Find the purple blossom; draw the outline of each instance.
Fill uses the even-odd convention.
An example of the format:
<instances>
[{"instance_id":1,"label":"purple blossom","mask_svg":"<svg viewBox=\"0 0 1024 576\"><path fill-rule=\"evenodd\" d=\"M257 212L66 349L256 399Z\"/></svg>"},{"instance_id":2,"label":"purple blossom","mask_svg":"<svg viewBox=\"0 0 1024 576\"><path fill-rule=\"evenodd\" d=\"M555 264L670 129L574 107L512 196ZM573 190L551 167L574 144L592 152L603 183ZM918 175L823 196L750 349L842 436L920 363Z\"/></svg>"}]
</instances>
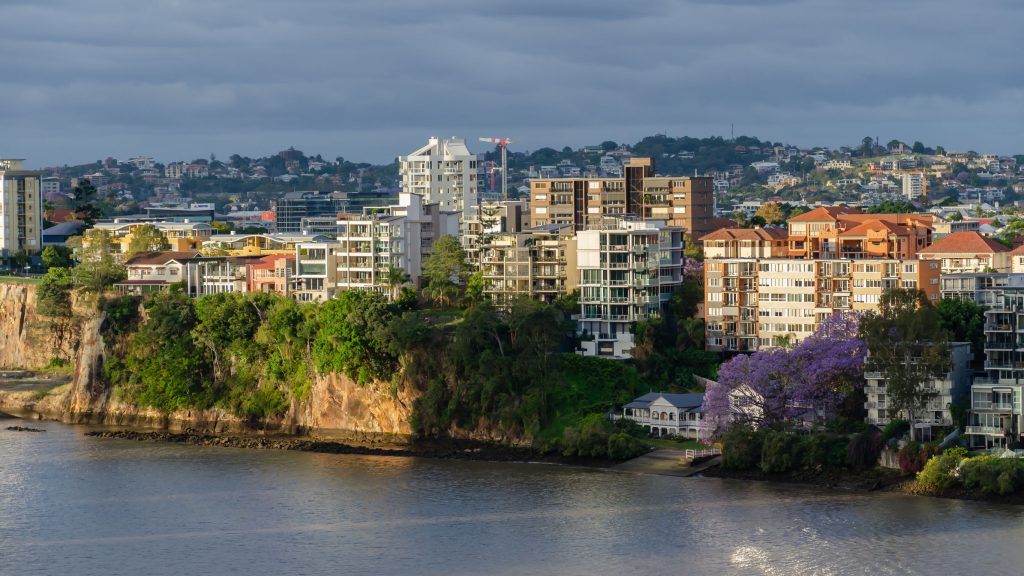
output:
<instances>
[{"instance_id":1,"label":"purple blossom","mask_svg":"<svg viewBox=\"0 0 1024 576\"><path fill-rule=\"evenodd\" d=\"M686 278L694 278L703 282L704 270L704 262L695 258L683 257L683 276Z\"/></svg>"},{"instance_id":2,"label":"purple blossom","mask_svg":"<svg viewBox=\"0 0 1024 576\"><path fill-rule=\"evenodd\" d=\"M716 438L732 423L760 427L800 420L816 420L834 415L845 397L856 386L863 385L865 347L863 341L857 338L858 315L837 313L823 321L816 332L791 349L773 349L735 357L721 366L717 383L708 385L704 398L705 432Z\"/></svg>"}]
</instances>

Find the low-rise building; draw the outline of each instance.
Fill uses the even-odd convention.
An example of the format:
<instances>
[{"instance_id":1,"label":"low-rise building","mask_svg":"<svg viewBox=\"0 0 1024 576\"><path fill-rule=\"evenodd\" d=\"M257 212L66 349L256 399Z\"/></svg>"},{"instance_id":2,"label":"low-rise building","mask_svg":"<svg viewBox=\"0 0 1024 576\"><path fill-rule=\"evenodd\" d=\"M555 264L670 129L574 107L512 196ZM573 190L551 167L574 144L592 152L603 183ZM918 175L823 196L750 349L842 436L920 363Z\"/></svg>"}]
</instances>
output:
<instances>
[{"instance_id":1,"label":"low-rise building","mask_svg":"<svg viewBox=\"0 0 1024 576\"><path fill-rule=\"evenodd\" d=\"M124 221L116 219L109 222L99 222L94 225L94 229L105 230L110 233L112 240L112 249L116 256L122 257L127 254L135 231L144 226L153 226L158 230L170 246L170 250L179 252L201 249L205 241L209 240L214 230L208 223L174 222L149 222L132 220ZM88 246L88 236L85 236L83 242Z\"/></svg>"},{"instance_id":2,"label":"low-rise building","mask_svg":"<svg viewBox=\"0 0 1024 576\"><path fill-rule=\"evenodd\" d=\"M294 292L295 262L295 253L290 254L276 254L263 256L248 265L247 270L247 291L252 292L272 293L284 296L289 296Z\"/></svg>"},{"instance_id":3,"label":"low-rise building","mask_svg":"<svg viewBox=\"0 0 1024 576\"><path fill-rule=\"evenodd\" d=\"M185 281L187 264L199 255L198 251L190 250L188 251L163 251L143 252L134 255L125 262L126 278L114 285L115 289L125 294L136 294L141 295L167 289L169 285Z\"/></svg>"},{"instance_id":4,"label":"low-rise building","mask_svg":"<svg viewBox=\"0 0 1024 576\"><path fill-rule=\"evenodd\" d=\"M652 436L661 437L678 437L696 439L701 439L701 424L703 420L703 393L677 394L653 392L641 396L623 406L623 418L631 420L649 430Z\"/></svg>"}]
</instances>

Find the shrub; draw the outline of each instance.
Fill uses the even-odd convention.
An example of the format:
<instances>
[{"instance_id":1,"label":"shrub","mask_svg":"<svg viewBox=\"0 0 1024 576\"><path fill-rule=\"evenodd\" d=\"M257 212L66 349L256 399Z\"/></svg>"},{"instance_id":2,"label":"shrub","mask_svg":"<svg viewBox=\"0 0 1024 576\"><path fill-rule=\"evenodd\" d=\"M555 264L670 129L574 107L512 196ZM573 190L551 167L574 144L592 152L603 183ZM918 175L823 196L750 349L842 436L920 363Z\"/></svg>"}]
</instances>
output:
<instances>
[{"instance_id":1,"label":"shrub","mask_svg":"<svg viewBox=\"0 0 1024 576\"><path fill-rule=\"evenodd\" d=\"M899 451L898 456L899 465L901 470L904 474L916 474L922 470L930 457L938 451L937 447L933 444L921 444L917 442L909 442Z\"/></svg>"},{"instance_id":2,"label":"shrub","mask_svg":"<svg viewBox=\"0 0 1024 576\"><path fill-rule=\"evenodd\" d=\"M639 456L647 452L648 448L645 444L636 438L624 432L617 432L610 435L607 442L607 458L613 460L625 460Z\"/></svg>"},{"instance_id":3,"label":"shrub","mask_svg":"<svg viewBox=\"0 0 1024 576\"><path fill-rule=\"evenodd\" d=\"M761 460L762 447L764 442L764 434L746 427L736 426L726 431L722 438L722 468L738 470L754 468L759 465Z\"/></svg>"},{"instance_id":4,"label":"shrub","mask_svg":"<svg viewBox=\"0 0 1024 576\"><path fill-rule=\"evenodd\" d=\"M764 473L784 473L793 469L800 461L799 447L800 443L794 434L781 431L769 431L765 433L762 446L760 468Z\"/></svg>"},{"instance_id":5,"label":"shrub","mask_svg":"<svg viewBox=\"0 0 1024 576\"><path fill-rule=\"evenodd\" d=\"M917 475L917 479L920 485L932 489L943 490L952 486L958 481L957 470L962 461L966 458L967 450L963 448L952 448L945 451L940 455L934 456L928 460L924 467Z\"/></svg>"},{"instance_id":6,"label":"shrub","mask_svg":"<svg viewBox=\"0 0 1024 576\"><path fill-rule=\"evenodd\" d=\"M564 456L573 456L589 458L603 458L607 456L612 425L602 414L592 414L582 418L575 426L565 427L560 445Z\"/></svg>"},{"instance_id":7,"label":"shrub","mask_svg":"<svg viewBox=\"0 0 1024 576\"><path fill-rule=\"evenodd\" d=\"M1013 458L1000 458L988 455L965 459L960 466L960 478L965 487L969 489L979 489L985 494L1005 496L1016 492L1024 488L1024 460Z\"/></svg>"},{"instance_id":8,"label":"shrub","mask_svg":"<svg viewBox=\"0 0 1024 576\"><path fill-rule=\"evenodd\" d=\"M806 469L817 469L841 467L845 464L849 439L841 436L836 437L823 434L811 434L800 439L801 464Z\"/></svg>"},{"instance_id":9,"label":"shrub","mask_svg":"<svg viewBox=\"0 0 1024 576\"><path fill-rule=\"evenodd\" d=\"M881 453L882 445L881 435L878 431L878 429L869 429L861 433L853 435L848 442L846 457L846 464L850 469L857 470L872 468L877 465L878 460Z\"/></svg>"},{"instance_id":10,"label":"shrub","mask_svg":"<svg viewBox=\"0 0 1024 576\"><path fill-rule=\"evenodd\" d=\"M886 442L893 438L900 438L910 429L909 422L901 419L893 419L882 429L881 438L882 442Z\"/></svg>"},{"instance_id":11,"label":"shrub","mask_svg":"<svg viewBox=\"0 0 1024 576\"><path fill-rule=\"evenodd\" d=\"M259 418L278 416L287 411L289 404L283 392L274 386L268 385L264 385L259 387L243 398L241 404L241 412L247 416Z\"/></svg>"}]
</instances>

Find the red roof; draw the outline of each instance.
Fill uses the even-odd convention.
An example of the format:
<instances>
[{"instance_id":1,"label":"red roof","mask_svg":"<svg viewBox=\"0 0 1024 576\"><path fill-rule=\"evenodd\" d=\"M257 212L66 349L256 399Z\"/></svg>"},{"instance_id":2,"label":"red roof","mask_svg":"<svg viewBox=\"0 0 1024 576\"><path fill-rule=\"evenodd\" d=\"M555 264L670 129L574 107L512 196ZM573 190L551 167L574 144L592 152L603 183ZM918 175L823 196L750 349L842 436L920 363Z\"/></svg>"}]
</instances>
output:
<instances>
[{"instance_id":1,"label":"red roof","mask_svg":"<svg viewBox=\"0 0 1024 576\"><path fill-rule=\"evenodd\" d=\"M781 228L725 228L714 231L700 238L700 241L717 240L744 240L767 241L782 241L788 239L788 234L786 230Z\"/></svg>"},{"instance_id":2,"label":"red roof","mask_svg":"<svg viewBox=\"0 0 1024 576\"><path fill-rule=\"evenodd\" d=\"M198 255L198 251L191 250L187 251L164 251L142 252L135 254L124 263L129 266L134 265L162 265L172 261L177 261L188 260Z\"/></svg>"},{"instance_id":3,"label":"red roof","mask_svg":"<svg viewBox=\"0 0 1024 576\"><path fill-rule=\"evenodd\" d=\"M1009 249L1005 246L974 231L961 231L950 234L934 243L928 247L920 251L920 254L987 254L1007 252Z\"/></svg>"}]
</instances>

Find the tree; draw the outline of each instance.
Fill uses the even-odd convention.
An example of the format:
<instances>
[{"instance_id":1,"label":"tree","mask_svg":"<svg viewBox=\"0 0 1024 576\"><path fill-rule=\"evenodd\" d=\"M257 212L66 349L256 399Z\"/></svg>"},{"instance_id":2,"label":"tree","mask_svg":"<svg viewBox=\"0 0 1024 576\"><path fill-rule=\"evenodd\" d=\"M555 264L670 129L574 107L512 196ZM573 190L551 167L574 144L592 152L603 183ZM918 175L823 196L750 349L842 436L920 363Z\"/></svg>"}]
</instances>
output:
<instances>
[{"instance_id":1,"label":"tree","mask_svg":"<svg viewBox=\"0 0 1024 576\"><path fill-rule=\"evenodd\" d=\"M71 266L71 250L65 246L55 246L51 245L42 250L41 257L44 267L48 269L56 267L67 268Z\"/></svg>"},{"instance_id":2,"label":"tree","mask_svg":"<svg viewBox=\"0 0 1024 576\"><path fill-rule=\"evenodd\" d=\"M871 137L865 137L862 139L861 154L864 157L868 157L873 155L874 151L874 139Z\"/></svg>"},{"instance_id":3,"label":"tree","mask_svg":"<svg viewBox=\"0 0 1024 576\"><path fill-rule=\"evenodd\" d=\"M388 269L386 281L391 291L391 300L396 301L399 296L401 287L410 281L410 276L401 268L393 265Z\"/></svg>"},{"instance_id":4,"label":"tree","mask_svg":"<svg viewBox=\"0 0 1024 576\"><path fill-rule=\"evenodd\" d=\"M52 318L70 318L72 314L72 306L71 293L73 285L73 279L68 269L61 267L51 267L41 280L36 295L37 310L40 315Z\"/></svg>"},{"instance_id":5,"label":"tree","mask_svg":"<svg viewBox=\"0 0 1024 576\"><path fill-rule=\"evenodd\" d=\"M935 397L936 393L928 384L931 379L941 377L949 371L951 363L947 332L943 329L940 314L921 291L910 289L891 289L883 292L878 311L869 311L861 321L860 332L868 351L865 370L882 373L886 380L887 411L891 418L904 413L913 425L917 414L924 410L928 401Z\"/></svg>"},{"instance_id":6,"label":"tree","mask_svg":"<svg viewBox=\"0 0 1024 576\"><path fill-rule=\"evenodd\" d=\"M969 342L975 359L982 359L984 350L984 307L967 300L941 299L936 306L941 328L948 333L952 342Z\"/></svg>"},{"instance_id":7,"label":"tree","mask_svg":"<svg viewBox=\"0 0 1024 576\"><path fill-rule=\"evenodd\" d=\"M135 229L131 234L131 238L126 255L126 259L142 252L146 252L166 250L170 250L170 245L163 233L154 224L144 224Z\"/></svg>"},{"instance_id":8,"label":"tree","mask_svg":"<svg viewBox=\"0 0 1024 576\"><path fill-rule=\"evenodd\" d=\"M757 210L756 215L760 217L768 224L777 224L785 222L785 215L780 205L776 202L768 202L764 204Z\"/></svg>"},{"instance_id":9,"label":"tree","mask_svg":"<svg viewBox=\"0 0 1024 576\"><path fill-rule=\"evenodd\" d=\"M776 426L791 426L797 418L803 418L812 413L824 418L838 413L846 397L856 391L863 382L864 343L858 336L858 317L837 312L824 321L814 334L790 349L778 349L759 351L749 355L739 355L720 366L717 383L708 386L704 399L705 428L712 437L719 437L729 426L737 424L757 428Z\"/></svg>"},{"instance_id":10,"label":"tree","mask_svg":"<svg viewBox=\"0 0 1024 576\"><path fill-rule=\"evenodd\" d=\"M83 215L83 221L88 226L92 226L96 220L102 213L98 207L93 204L96 198L97 190L93 185L89 179L84 179L67 195L72 209Z\"/></svg>"},{"instance_id":11,"label":"tree","mask_svg":"<svg viewBox=\"0 0 1024 576\"><path fill-rule=\"evenodd\" d=\"M80 264L74 269L75 283L87 291L99 292L116 282L125 278L126 274L125 268L114 256L113 246L114 242L111 234L108 230L94 228L86 231L82 239L79 260Z\"/></svg>"},{"instance_id":12,"label":"tree","mask_svg":"<svg viewBox=\"0 0 1024 576\"><path fill-rule=\"evenodd\" d=\"M460 290L460 286L464 283L469 271L464 250L455 237L451 235L445 235L435 241L432 252L423 263L423 272L426 282L425 291L428 297L440 305L449 306L456 300Z\"/></svg>"},{"instance_id":13,"label":"tree","mask_svg":"<svg viewBox=\"0 0 1024 576\"><path fill-rule=\"evenodd\" d=\"M912 151L916 154L923 154L927 153L926 149L922 142L918 141L915 141L912 146Z\"/></svg>"}]
</instances>

